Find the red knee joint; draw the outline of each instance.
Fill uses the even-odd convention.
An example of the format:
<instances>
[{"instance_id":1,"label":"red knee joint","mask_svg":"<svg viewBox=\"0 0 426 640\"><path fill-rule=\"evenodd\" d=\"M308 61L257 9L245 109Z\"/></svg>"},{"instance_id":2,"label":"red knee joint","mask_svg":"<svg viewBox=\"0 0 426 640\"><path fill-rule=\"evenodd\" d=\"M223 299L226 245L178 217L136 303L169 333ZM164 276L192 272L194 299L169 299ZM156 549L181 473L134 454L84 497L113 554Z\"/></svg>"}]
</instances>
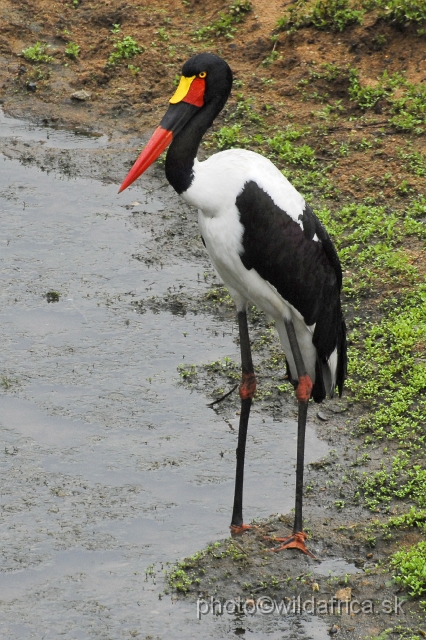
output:
<instances>
[{"instance_id":1,"label":"red knee joint","mask_svg":"<svg viewBox=\"0 0 426 640\"><path fill-rule=\"evenodd\" d=\"M310 399L313 386L312 380L310 379L309 375L305 375L300 377L296 391L296 397L299 402L306 402Z\"/></svg>"},{"instance_id":2,"label":"red knee joint","mask_svg":"<svg viewBox=\"0 0 426 640\"><path fill-rule=\"evenodd\" d=\"M242 373L242 381L239 387L239 393L242 400L250 399L254 396L256 389L257 385L256 378L253 372L248 374Z\"/></svg>"}]
</instances>

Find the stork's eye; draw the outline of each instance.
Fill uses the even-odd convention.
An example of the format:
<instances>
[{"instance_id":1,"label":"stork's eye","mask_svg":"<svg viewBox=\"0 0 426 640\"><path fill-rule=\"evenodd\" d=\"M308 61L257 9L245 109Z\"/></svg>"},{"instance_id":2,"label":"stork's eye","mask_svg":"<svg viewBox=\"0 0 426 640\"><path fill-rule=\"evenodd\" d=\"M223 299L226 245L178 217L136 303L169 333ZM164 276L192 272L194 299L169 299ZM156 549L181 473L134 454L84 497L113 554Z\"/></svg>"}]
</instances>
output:
<instances>
[{"instance_id":1,"label":"stork's eye","mask_svg":"<svg viewBox=\"0 0 426 640\"><path fill-rule=\"evenodd\" d=\"M204 70L203 72L201 72L198 74L200 78L205 78L207 74Z\"/></svg>"}]
</instances>

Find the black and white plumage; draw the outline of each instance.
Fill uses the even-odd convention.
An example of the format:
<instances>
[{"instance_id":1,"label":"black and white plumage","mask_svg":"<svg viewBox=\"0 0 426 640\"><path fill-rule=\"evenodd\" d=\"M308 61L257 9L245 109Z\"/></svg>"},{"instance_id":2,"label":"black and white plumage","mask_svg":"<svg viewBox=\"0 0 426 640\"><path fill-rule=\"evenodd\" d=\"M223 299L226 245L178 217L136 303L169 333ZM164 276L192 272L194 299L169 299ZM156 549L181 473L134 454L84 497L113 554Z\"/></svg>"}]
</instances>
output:
<instances>
[{"instance_id":1,"label":"black and white plumage","mask_svg":"<svg viewBox=\"0 0 426 640\"><path fill-rule=\"evenodd\" d=\"M232 86L232 72L224 60L210 53L192 56L183 66L181 82L161 123L125 180L120 191L132 183L158 156L170 144L166 159L166 178L187 203L198 208L200 232L214 267L226 286L237 307L240 329L243 375L240 391L242 406L237 462L236 490L232 523L234 530L242 530L242 488L246 431L255 382L249 342L246 315L247 304L254 304L274 320L286 356L291 380L297 389L299 404L299 440L296 497L296 518L293 536L284 546L295 546L306 552L301 539L293 544L294 537L303 536L301 511L303 480L303 453L307 403L310 396L319 403L328 395L332 396L336 386L341 394L346 373L346 332L340 301L342 274L339 260L329 235L302 196L267 158L247 150L235 149L219 152L201 163L195 157L202 137L226 102Z\"/></svg>"}]
</instances>

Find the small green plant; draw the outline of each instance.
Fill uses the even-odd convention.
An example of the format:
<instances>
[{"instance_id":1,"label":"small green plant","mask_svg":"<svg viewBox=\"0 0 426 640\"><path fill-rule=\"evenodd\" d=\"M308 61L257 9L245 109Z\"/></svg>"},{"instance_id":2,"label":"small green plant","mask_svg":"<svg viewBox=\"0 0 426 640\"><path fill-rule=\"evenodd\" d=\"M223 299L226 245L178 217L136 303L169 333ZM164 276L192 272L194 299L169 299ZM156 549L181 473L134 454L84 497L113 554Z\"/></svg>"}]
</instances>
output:
<instances>
[{"instance_id":1,"label":"small green plant","mask_svg":"<svg viewBox=\"0 0 426 640\"><path fill-rule=\"evenodd\" d=\"M17 381L17 380L12 379L4 375L2 375L0 379L0 386L1 386L6 390L10 389L13 384L18 382Z\"/></svg>"},{"instance_id":2,"label":"small green plant","mask_svg":"<svg viewBox=\"0 0 426 640\"><path fill-rule=\"evenodd\" d=\"M385 45L387 41L386 36L383 34L376 34L372 39L372 43L375 49L377 50L381 50Z\"/></svg>"},{"instance_id":3,"label":"small green plant","mask_svg":"<svg viewBox=\"0 0 426 640\"><path fill-rule=\"evenodd\" d=\"M391 565L397 572L394 578L396 582L402 585L409 590L410 595L415 596L420 596L426 592L426 541L421 541L409 549L398 551L391 558Z\"/></svg>"},{"instance_id":4,"label":"small green plant","mask_svg":"<svg viewBox=\"0 0 426 640\"><path fill-rule=\"evenodd\" d=\"M38 41L34 45L22 50L22 54L25 59L30 62L45 63L50 63L54 62L54 58L46 53L48 48L51 48L49 44Z\"/></svg>"},{"instance_id":5,"label":"small green plant","mask_svg":"<svg viewBox=\"0 0 426 640\"><path fill-rule=\"evenodd\" d=\"M137 42L130 36L126 36L120 40L117 40L113 45L113 50L108 59L107 65L112 66L118 63L124 59L130 59L143 52L143 48L137 44Z\"/></svg>"},{"instance_id":6,"label":"small green plant","mask_svg":"<svg viewBox=\"0 0 426 640\"><path fill-rule=\"evenodd\" d=\"M229 149L236 147L244 147L250 145L250 138L242 134L242 125L238 123L231 126L224 126L219 129L219 131L213 133L212 137L219 150Z\"/></svg>"},{"instance_id":7,"label":"small green plant","mask_svg":"<svg viewBox=\"0 0 426 640\"><path fill-rule=\"evenodd\" d=\"M73 59L77 58L80 52L80 46L73 42L69 42L65 48L65 54L69 57Z\"/></svg>"},{"instance_id":8,"label":"small green plant","mask_svg":"<svg viewBox=\"0 0 426 640\"><path fill-rule=\"evenodd\" d=\"M46 301L49 303L59 302L60 297L60 293L56 291L52 290L49 290L45 295Z\"/></svg>"},{"instance_id":9,"label":"small green plant","mask_svg":"<svg viewBox=\"0 0 426 640\"><path fill-rule=\"evenodd\" d=\"M367 640L388 640L389 634L395 630L391 628L389 628L380 633L379 635L371 636L368 638L365 639Z\"/></svg>"},{"instance_id":10,"label":"small green plant","mask_svg":"<svg viewBox=\"0 0 426 640\"><path fill-rule=\"evenodd\" d=\"M214 37L225 37L231 40L237 29L235 25L241 22L247 14L252 11L252 6L250 0L237 0L229 6L227 13L220 13L218 19L211 24L201 28L193 32L194 40L202 40Z\"/></svg>"},{"instance_id":11,"label":"small green plant","mask_svg":"<svg viewBox=\"0 0 426 640\"><path fill-rule=\"evenodd\" d=\"M398 149L398 153L399 157L405 161L405 166L406 170L415 175L422 177L426 177L426 157L421 152L405 153L402 149Z\"/></svg>"},{"instance_id":12,"label":"small green plant","mask_svg":"<svg viewBox=\"0 0 426 640\"><path fill-rule=\"evenodd\" d=\"M138 75L140 71L140 67L138 65L137 67L132 64L130 64L129 63L128 68L132 75L136 76Z\"/></svg>"},{"instance_id":13,"label":"small green plant","mask_svg":"<svg viewBox=\"0 0 426 640\"><path fill-rule=\"evenodd\" d=\"M239 120L245 119L253 123L261 123L263 119L255 110L252 98L244 98L243 94L239 93L237 96L237 103L234 111L230 114L229 119L241 119Z\"/></svg>"},{"instance_id":14,"label":"small green plant","mask_svg":"<svg viewBox=\"0 0 426 640\"><path fill-rule=\"evenodd\" d=\"M267 55L262 62L262 66L266 67L269 66L278 59L280 54L277 50L273 49Z\"/></svg>"},{"instance_id":15,"label":"small green plant","mask_svg":"<svg viewBox=\"0 0 426 640\"><path fill-rule=\"evenodd\" d=\"M222 360L218 360L203 366L210 373L214 373L224 375L231 381L235 381L240 379L240 369L239 365L229 358L225 356Z\"/></svg>"},{"instance_id":16,"label":"small green plant","mask_svg":"<svg viewBox=\"0 0 426 640\"><path fill-rule=\"evenodd\" d=\"M349 88L349 97L363 109L373 108L380 99L387 96L391 93L391 88L387 86L385 80L387 79L387 75L380 79L375 86L362 86L359 79L359 74L357 69L352 68L349 72L350 85Z\"/></svg>"},{"instance_id":17,"label":"small green plant","mask_svg":"<svg viewBox=\"0 0 426 640\"><path fill-rule=\"evenodd\" d=\"M185 380L191 379L197 376L196 364L190 365L179 364L177 368L178 371L181 378Z\"/></svg>"},{"instance_id":18,"label":"small green plant","mask_svg":"<svg viewBox=\"0 0 426 640\"><path fill-rule=\"evenodd\" d=\"M178 564L174 570L168 575L168 581L170 586L174 589L183 593L187 593L194 581L191 577L189 577L185 570L187 565L183 562Z\"/></svg>"},{"instance_id":19,"label":"small green plant","mask_svg":"<svg viewBox=\"0 0 426 640\"><path fill-rule=\"evenodd\" d=\"M156 33L161 41L165 41L169 40L169 36L165 28L159 28Z\"/></svg>"},{"instance_id":20,"label":"small green plant","mask_svg":"<svg viewBox=\"0 0 426 640\"><path fill-rule=\"evenodd\" d=\"M281 161L292 164L305 166L306 167L314 167L316 163L314 150L307 145L294 145L288 138L291 134L291 130L288 132L285 131L267 140L270 149L273 155L278 157Z\"/></svg>"}]
</instances>

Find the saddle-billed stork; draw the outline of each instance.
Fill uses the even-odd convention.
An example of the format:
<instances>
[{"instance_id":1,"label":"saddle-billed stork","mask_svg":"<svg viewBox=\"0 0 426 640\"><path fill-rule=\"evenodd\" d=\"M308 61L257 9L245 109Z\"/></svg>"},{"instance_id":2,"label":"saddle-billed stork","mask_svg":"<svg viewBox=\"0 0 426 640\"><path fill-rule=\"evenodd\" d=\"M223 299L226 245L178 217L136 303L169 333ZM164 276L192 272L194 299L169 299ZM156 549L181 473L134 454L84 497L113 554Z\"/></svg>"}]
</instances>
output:
<instances>
[{"instance_id":1,"label":"saddle-billed stork","mask_svg":"<svg viewBox=\"0 0 426 640\"><path fill-rule=\"evenodd\" d=\"M217 55L202 53L192 57L184 64L179 85L161 122L121 185L121 192L137 179L170 144L165 165L166 178L188 204L198 207L201 236L215 269L227 287L237 307L242 365L242 379L239 389L241 400L234 501L231 532L237 535L250 527L243 523L242 507L245 448L249 414L256 386L247 322L247 304L254 304L274 320L286 356L288 377L295 388L298 402L298 433L294 532L290 537L275 539L283 543L273 550L296 548L312 556L306 546L302 520L303 476L306 419L309 398L320 403L328 394L331 398L336 387L341 395L346 374L346 329L340 302L342 275L339 259L329 235L302 196L267 158L247 150L233 149L220 152L200 163L196 157L202 137L226 103L232 87L232 72L227 63Z\"/></svg>"}]
</instances>

